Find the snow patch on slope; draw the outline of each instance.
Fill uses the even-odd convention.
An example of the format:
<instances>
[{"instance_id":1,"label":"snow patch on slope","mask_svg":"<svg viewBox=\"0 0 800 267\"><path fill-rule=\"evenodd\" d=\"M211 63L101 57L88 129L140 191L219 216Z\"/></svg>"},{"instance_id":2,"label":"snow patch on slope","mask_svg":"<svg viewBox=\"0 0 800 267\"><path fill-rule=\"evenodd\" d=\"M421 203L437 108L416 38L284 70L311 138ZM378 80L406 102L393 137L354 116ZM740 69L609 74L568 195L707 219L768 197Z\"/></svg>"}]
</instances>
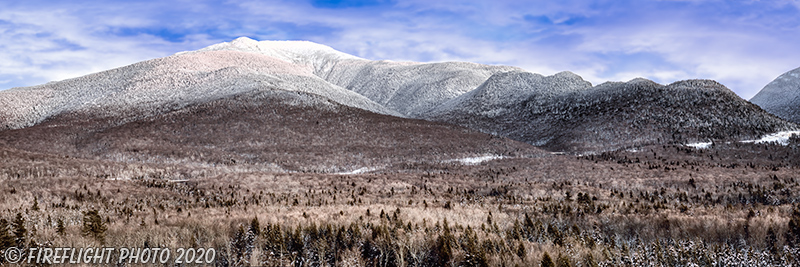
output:
<instances>
[{"instance_id":1,"label":"snow patch on slope","mask_svg":"<svg viewBox=\"0 0 800 267\"><path fill-rule=\"evenodd\" d=\"M695 143L691 143L684 145L687 146L692 147L696 149L705 149L709 148L712 144L712 142L699 142Z\"/></svg>"},{"instance_id":2,"label":"snow patch on slope","mask_svg":"<svg viewBox=\"0 0 800 267\"><path fill-rule=\"evenodd\" d=\"M800 131L785 131L776 133L766 135L761 138L757 140L745 140L741 142L745 143L777 143L783 145L788 145L789 139L794 135L800 135Z\"/></svg>"},{"instance_id":3,"label":"snow patch on slope","mask_svg":"<svg viewBox=\"0 0 800 267\"><path fill-rule=\"evenodd\" d=\"M465 165L475 165L488 161L496 160L505 158L504 156L496 155L485 155L487 156L473 157L467 157L458 159L454 159L445 161L447 163L455 162L458 163Z\"/></svg>"},{"instance_id":4,"label":"snow patch on slope","mask_svg":"<svg viewBox=\"0 0 800 267\"><path fill-rule=\"evenodd\" d=\"M350 171L344 172L340 172L334 174L343 175L351 175L367 173L381 169L377 167L364 167Z\"/></svg>"},{"instance_id":5,"label":"snow patch on slope","mask_svg":"<svg viewBox=\"0 0 800 267\"><path fill-rule=\"evenodd\" d=\"M800 136L800 131L783 131L766 135L756 140L743 140L738 142L743 143L754 143L758 144L765 143L776 143L782 145L788 145L790 138L794 135ZM697 142L684 145L698 149L704 149L709 148L712 144L712 142Z\"/></svg>"}]
</instances>

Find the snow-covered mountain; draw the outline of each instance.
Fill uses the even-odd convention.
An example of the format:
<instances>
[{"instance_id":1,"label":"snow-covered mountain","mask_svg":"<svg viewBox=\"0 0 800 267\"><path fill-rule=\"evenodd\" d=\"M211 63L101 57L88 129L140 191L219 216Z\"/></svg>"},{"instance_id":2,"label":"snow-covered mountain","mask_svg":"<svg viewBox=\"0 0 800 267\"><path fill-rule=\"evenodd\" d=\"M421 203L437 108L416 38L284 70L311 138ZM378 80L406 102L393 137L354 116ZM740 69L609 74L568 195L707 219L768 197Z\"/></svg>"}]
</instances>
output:
<instances>
[{"instance_id":1,"label":"snow-covered mountain","mask_svg":"<svg viewBox=\"0 0 800 267\"><path fill-rule=\"evenodd\" d=\"M797 68L781 75L777 78L768 84L757 94L750 100L754 104L758 105L765 110L786 120L796 123L800 123L800 68Z\"/></svg>"},{"instance_id":2,"label":"snow-covered mountain","mask_svg":"<svg viewBox=\"0 0 800 267\"><path fill-rule=\"evenodd\" d=\"M476 88L490 77L495 74L511 71L522 71L518 67L494 66L462 62L428 63L403 63L384 61L374 61L361 64L349 64L337 65L328 73L324 75L326 80L367 97L378 103L409 117L421 117L445 101L455 98Z\"/></svg>"},{"instance_id":3,"label":"snow-covered mountain","mask_svg":"<svg viewBox=\"0 0 800 267\"><path fill-rule=\"evenodd\" d=\"M409 117L419 117L443 102L458 96L474 89L494 74L511 71L523 71L518 67L496 66L462 62L427 63L382 61L367 60L337 51L327 46L309 42L287 41L257 41L243 37L233 41L210 46L198 51L230 50L262 54L292 63L335 85L342 87L366 97L392 110Z\"/></svg>"},{"instance_id":4,"label":"snow-covered mountain","mask_svg":"<svg viewBox=\"0 0 800 267\"><path fill-rule=\"evenodd\" d=\"M447 113L471 116L482 116L493 118L505 113L511 109L515 109L525 101L531 99L544 102L551 101L558 96L569 93L588 89L592 87L591 83L584 80L579 76L570 72L563 72L547 77L541 75L523 71L511 71L493 75L477 88L448 101L437 107L423 116L427 118L434 118Z\"/></svg>"},{"instance_id":5,"label":"snow-covered mountain","mask_svg":"<svg viewBox=\"0 0 800 267\"><path fill-rule=\"evenodd\" d=\"M14 129L35 125L50 117L67 112L85 112L102 113L108 116L123 116L146 117L193 104L221 98L245 92L277 89L310 93L326 97L342 104L384 114L400 115L363 96L325 81L303 66L274 57L233 50L210 50L179 54L142 62L119 68L72 79L24 88L14 88L0 92L0 124L9 129ZM277 47L293 47L285 44ZM131 108L139 111L131 114Z\"/></svg>"},{"instance_id":6,"label":"snow-covered mountain","mask_svg":"<svg viewBox=\"0 0 800 267\"><path fill-rule=\"evenodd\" d=\"M595 151L642 146L651 144L684 143L700 140L756 138L766 134L785 130L796 129L796 126L767 113L739 97L721 84L706 80L693 80L677 82L666 86L641 78L625 82L608 82L593 87L574 73L564 72L548 77L527 73L513 72L495 75L479 88L450 101L428 115L426 119L452 123L522 141L552 150L578 152Z\"/></svg>"},{"instance_id":7,"label":"snow-covered mountain","mask_svg":"<svg viewBox=\"0 0 800 267\"><path fill-rule=\"evenodd\" d=\"M362 67L375 63L342 53L325 46L306 42L257 42L243 37L234 41L76 78L37 86L0 91L0 145L29 151L85 158L146 162L241 165L272 170L343 172L366 167L381 168L402 164L443 161L470 157L523 155L542 152L526 144L505 138L498 138L459 126L408 118L402 114L357 93L325 80L318 74L335 72L332 66L351 62ZM420 64L380 62L375 64L401 66Z\"/></svg>"},{"instance_id":8,"label":"snow-covered mountain","mask_svg":"<svg viewBox=\"0 0 800 267\"><path fill-rule=\"evenodd\" d=\"M797 127L754 107L720 84L709 81L684 81L665 86L641 78L625 83L605 83L594 87L575 73L563 72L549 77L531 73L515 67L459 62L432 63L372 61L337 51L330 47L305 41L257 41L244 37L231 41L82 77L26 88L16 88L0 92L0 124L6 129L17 129L40 125L61 125L58 120L71 121L85 119L81 123L93 131L101 131L164 116L214 102L216 107L228 110L231 103L250 103L243 96L282 95L268 98L273 103L266 106L258 104L256 110L267 110L269 105L305 106L304 112L324 114L330 108L314 105L328 102L378 114L456 124L479 131L508 137L553 150L593 151L640 145L734 138L748 138ZM336 120L345 125L352 122L353 111ZM309 120L309 114L303 113L297 119ZM256 133L270 132L263 128ZM366 137L380 134L371 132Z\"/></svg>"}]
</instances>

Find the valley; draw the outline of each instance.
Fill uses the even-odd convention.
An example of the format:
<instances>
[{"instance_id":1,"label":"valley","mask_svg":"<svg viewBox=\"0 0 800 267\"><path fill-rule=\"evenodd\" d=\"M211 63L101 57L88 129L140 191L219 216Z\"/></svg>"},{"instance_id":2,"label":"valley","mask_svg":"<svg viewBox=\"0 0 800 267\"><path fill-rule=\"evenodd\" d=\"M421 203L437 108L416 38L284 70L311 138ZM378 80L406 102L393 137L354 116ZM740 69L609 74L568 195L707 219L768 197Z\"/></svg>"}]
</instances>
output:
<instances>
[{"instance_id":1,"label":"valley","mask_svg":"<svg viewBox=\"0 0 800 267\"><path fill-rule=\"evenodd\" d=\"M470 266L539 265L544 254L571 266L636 266L655 261L673 266L692 263L770 266L797 265L797 223L800 218L797 149L771 145L742 144L699 150L680 146L650 147L638 152L617 152L586 156L550 155L496 159L469 166L453 162L406 164L359 174L335 174L261 171L235 165L213 167L184 164L121 163L117 161L80 159L3 149L1 207L12 221L16 213L23 214L29 232L23 238L24 245L54 245L130 247L135 246L174 247L214 247L219 254L217 264L237 266L335 265L358 266L438 266L456 264ZM102 238L94 238L83 231L86 210L98 210L107 228Z\"/></svg>"}]
</instances>

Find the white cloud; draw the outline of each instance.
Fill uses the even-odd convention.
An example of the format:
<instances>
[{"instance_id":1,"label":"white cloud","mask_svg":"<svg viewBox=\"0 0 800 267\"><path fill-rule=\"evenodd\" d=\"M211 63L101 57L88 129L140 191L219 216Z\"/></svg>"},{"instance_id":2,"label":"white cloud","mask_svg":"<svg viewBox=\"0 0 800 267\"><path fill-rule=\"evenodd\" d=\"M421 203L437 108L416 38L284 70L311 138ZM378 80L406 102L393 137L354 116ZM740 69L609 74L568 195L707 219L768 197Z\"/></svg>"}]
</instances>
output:
<instances>
[{"instance_id":1,"label":"white cloud","mask_svg":"<svg viewBox=\"0 0 800 267\"><path fill-rule=\"evenodd\" d=\"M135 8L128 10L123 7L113 6L102 6L87 10L79 8L57 7L49 9L41 9L25 8L0 10L0 30L4 38L0 39L0 74L5 79L12 79L0 89L4 89L8 86L29 86L55 80L60 80L118 67L144 60L169 55L171 50L177 52L182 45L192 44L192 40L182 44L170 43L157 36L142 34L130 36L119 36L108 33L113 27L145 27L159 22L134 16L101 15L108 9L113 9L120 13L132 14Z\"/></svg>"},{"instance_id":2,"label":"white cloud","mask_svg":"<svg viewBox=\"0 0 800 267\"><path fill-rule=\"evenodd\" d=\"M583 42L572 51L586 58L615 52L619 56L610 60L606 67L589 70L588 76L597 76L602 79L614 79L625 78L635 74L666 84L675 80L700 78L718 80L745 98L749 98L778 75L799 65L800 51L792 48L800 39L797 28L796 20L785 14L767 17L762 14L753 14L721 16L714 10L708 10L709 6L687 6L679 9L669 8L659 10L641 9L627 15L625 20L611 17L622 17L612 13L601 17L609 17L608 21L599 21L595 24L567 30L583 37ZM626 55L649 54L654 57L636 71L621 69ZM772 24L786 19L779 27ZM747 10L738 10L743 13Z\"/></svg>"}]
</instances>

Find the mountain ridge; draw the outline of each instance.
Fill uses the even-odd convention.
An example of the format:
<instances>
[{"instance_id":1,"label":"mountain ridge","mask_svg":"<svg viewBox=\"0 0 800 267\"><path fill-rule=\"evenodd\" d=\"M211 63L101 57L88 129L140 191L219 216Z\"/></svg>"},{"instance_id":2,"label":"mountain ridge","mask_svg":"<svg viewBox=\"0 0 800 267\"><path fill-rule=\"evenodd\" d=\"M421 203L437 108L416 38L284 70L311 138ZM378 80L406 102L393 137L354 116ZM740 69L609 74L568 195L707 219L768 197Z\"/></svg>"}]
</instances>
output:
<instances>
[{"instance_id":1,"label":"mountain ridge","mask_svg":"<svg viewBox=\"0 0 800 267\"><path fill-rule=\"evenodd\" d=\"M236 94L230 97L200 102L149 117L119 122L117 118L100 116L96 113L79 111L60 114L34 126L12 130L0 131L0 146L11 147L39 153L62 155L71 157L128 162L139 162L163 164L186 164L224 166L246 170L277 171L339 172L368 167L390 168L397 165L439 162L460 158L491 155L506 156L520 156L543 155L543 151L523 143L481 133L453 125L379 114L340 104L321 96L304 92L279 90L261 90Z\"/></svg>"},{"instance_id":2,"label":"mountain ridge","mask_svg":"<svg viewBox=\"0 0 800 267\"><path fill-rule=\"evenodd\" d=\"M556 151L602 151L642 145L738 138L753 138L781 130L796 129L797 125L783 121L742 99L719 83L706 80L689 80L663 85L641 78L625 82L607 82L595 86L569 71L547 76L531 73L517 67L488 65L464 62L421 63L368 60L337 51L331 47L306 41L257 41L243 37L232 41L72 79L43 85L0 92L0 122L7 130L29 127L61 114L87 112L110 118L119 125L160 115L190 106L256 92L290 91L316 95L342 105L380 114L454 124L487 133L508 137ZM714 107L725 111L697 110L703 107Z\"/></svg>"},{"instance_id":3,"label":"mountain ridge","mask_svg":"<svg viewBox=\"0 0 800 267\"><path fill-rule=\"evenodd\" d=\"M131 105L143 105L158 109L165 106L174 105L179 107L209 98L218 98L237 93L255 90L263 85L280 87L285 90L309 92L332 98L344 104L384 114L399 115L362 96L329 83L297 66L272 57L233 51L204 51L193 53L182 53L177 55L145 61L106 71L37 86L18 88L0 92L1 115L7 119L3 122L8 130L35 125L48 117L63 112L84 109L109 109L113 114L115 109L124 110ZM23 109L34 109L38 107L38 111L25 113Z\"/></svg>"}]
</instances>

